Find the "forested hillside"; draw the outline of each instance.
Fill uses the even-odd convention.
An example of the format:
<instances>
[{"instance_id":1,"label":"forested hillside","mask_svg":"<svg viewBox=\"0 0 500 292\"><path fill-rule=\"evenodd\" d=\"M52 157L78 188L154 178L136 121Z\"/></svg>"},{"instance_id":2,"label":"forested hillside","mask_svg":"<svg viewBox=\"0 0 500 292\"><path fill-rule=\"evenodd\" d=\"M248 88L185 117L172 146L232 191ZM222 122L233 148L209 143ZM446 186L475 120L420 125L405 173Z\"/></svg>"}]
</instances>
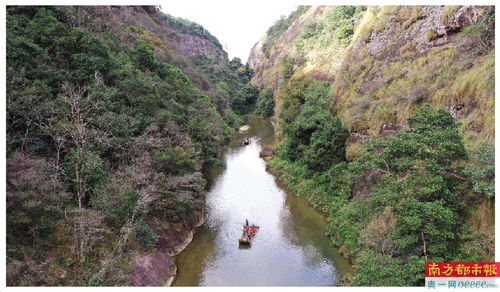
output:
<instances>
[{"instance_id":1,"label":"forested hillside","mask_svg":"<svg viewBox=\"0 0 500 292\"><path fill-rule=\"evenodd\" d=\"M345 285L376 286L424 285L423 263L427 261L493 261L494 253L494 7L458 6L385 6L381 7L337 6L302 7L289 16L279 20L254 47L248 61L255 72L252 83L273 96L274 114L281 140L270 163L273 170L297 194L305 197L329 215L329 237L355 265L355 271L344 279Z\"/></svg>"},{"instance_id":2,"label":"forested hillside","mask_svg":"<svg viewBox=\"0 0 500 292\"><path fill-rule=\"evenodd\" d=\"M201 172L205 164L215 163L222 146L226 144L242 119L232 111L232 105L238 113L247 111L247 100L255 100L259 90L247 84L252 76L252 70L237 59L229 61L219 42L200 25L164 14L155 7L115 7L99 6L65 7L9 6L7 12L7 285L166 285L176 272L171 257L190 241L193 227L201 224L205 181Z\"/></svg>"}]
</instances>

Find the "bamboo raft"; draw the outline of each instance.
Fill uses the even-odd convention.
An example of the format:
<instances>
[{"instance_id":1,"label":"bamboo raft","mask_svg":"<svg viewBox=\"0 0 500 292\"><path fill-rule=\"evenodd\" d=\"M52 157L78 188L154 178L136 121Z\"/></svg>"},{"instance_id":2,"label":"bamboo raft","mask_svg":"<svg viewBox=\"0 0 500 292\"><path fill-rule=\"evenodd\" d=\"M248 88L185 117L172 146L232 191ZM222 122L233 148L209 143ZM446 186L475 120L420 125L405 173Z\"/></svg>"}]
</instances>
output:
<instances>
[{"instance_id":1,"label":"bamboo raft","mask_svg":"<svg viewBox=\"0 0 500 292\"><path fill-rule=\"evenodd\" d=\"M257 232L258 232L259 228L259 226L254 226L255 228L255 233L254 231L250 237L246 234L245 230L243 230L241 238L239 239L239 243L242 244L246 244L250 245L252 241L255 237Z\"/></svg>"}]
</instances>

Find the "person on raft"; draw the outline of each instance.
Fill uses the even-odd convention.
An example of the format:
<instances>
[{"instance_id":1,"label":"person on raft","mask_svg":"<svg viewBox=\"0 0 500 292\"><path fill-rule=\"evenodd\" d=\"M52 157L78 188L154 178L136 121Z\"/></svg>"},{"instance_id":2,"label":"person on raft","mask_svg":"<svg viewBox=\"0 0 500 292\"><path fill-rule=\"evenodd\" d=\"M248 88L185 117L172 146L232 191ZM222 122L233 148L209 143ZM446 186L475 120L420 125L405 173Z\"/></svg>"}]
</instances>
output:
<instances>
[{"instance_id":1,"label":"person on raft","mask_svg":"<svg viewBox=\"0 0 500 292\"><path fill-rule=\"evenodd\" d=\"M244 233L247 237L249 239L255 234L256 230L255 226L253 223L250 227L249 224L248 219L246 219L245 225L243 229Z\"/></svg>"}]
</instances>

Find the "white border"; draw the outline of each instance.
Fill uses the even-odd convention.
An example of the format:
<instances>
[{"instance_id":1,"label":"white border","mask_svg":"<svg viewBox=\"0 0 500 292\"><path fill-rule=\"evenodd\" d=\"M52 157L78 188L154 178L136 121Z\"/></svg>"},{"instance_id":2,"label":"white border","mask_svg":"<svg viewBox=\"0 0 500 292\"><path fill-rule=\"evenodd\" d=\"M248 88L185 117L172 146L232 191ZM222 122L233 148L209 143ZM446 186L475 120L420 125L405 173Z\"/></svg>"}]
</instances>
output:
<instances>
[{"instance_id":1,"label":"white border","mask_svg":"<svg viewBox=\"0 0 500 292\"><path fill-rule=\"evenodd\" d=\"M6 244L5 235L6 213L5 199L6 187L6 120L6 83L6 50L6 33L5 20L6 6L2 5L0 12L1 30L2 41L0 45L1 60L0 83L3 98L0 102L0 108L2 119L0 123L0 128L2 132L0 144L1 153L0 164L0 171L2 176L1 185L2 200L0 202L0 233L1 237L0 244L0 291L72 291L77 290L81 291L92 290L121 291L166 291L163 289L190 291L200 289L207 291L234 291L235 287L156 287L152 288L112 287L97 287L93 288L85 287L5 287L6 275L5 271L6 257ZM420 1L396 0L376 1L323 1L309 0L305 1L285 0L287 4L304 5L398 5L495 5L495 1L437 1L422 0ZM5 5L160 5L166 7L170 1L118 1L114 0L100 1L25 1L14 1L8 0ZM304 287L237 287L238 291L270 290L287 291L303 291ZM496 236L495 241L496 259L498 263L500 250L499 233L499 219L498 204L495 202L495 232ZM363 287L372 291L393 291L427 289L426 287ZM328 291L326 289L344 290L349 289L359 289L355 287L309 287L308 289ZM273 0L247 0L253 3L265 3ZM498 41L498 21L496 21L495 37ZM495 190L500 189L500 183L497 175ZM498 80L495 74L495 92L498 92ZM495 101L495 112L499 112L500 105ZM499 122L495 115L495 129L499 127ZM500 152L496 151L495 159L499 162ZM495 134L495 145L498 145L499 137ZM498 66L496 62L494 71L498 72ZM211 0L216 3L223 0ZM238 2L233 0L231 3Z\"/></svg>"}]
</instances>

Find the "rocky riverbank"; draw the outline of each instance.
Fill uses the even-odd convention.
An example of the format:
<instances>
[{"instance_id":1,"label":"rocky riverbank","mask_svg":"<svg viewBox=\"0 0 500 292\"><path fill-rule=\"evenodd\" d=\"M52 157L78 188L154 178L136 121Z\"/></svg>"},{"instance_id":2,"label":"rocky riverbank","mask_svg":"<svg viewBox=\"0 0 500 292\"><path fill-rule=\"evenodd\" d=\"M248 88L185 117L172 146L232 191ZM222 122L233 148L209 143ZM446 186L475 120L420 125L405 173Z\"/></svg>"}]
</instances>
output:
<instances>
[{"instance_id":1,"label":"rocky riverbank","mask_svg":"<svg viewBox=\"0 0 500 292\"><path fill-rule=\"evenodd\" d=\"M184 226L172 227L174 226L164 226L159 222L155 222L157 229L158 239L156 245L156 252L140 256L136 259L129 276L130 284L134 286L170 286L173 282L177 274L177 269L173 257L184 251L187 246L191 243L194 233L194 228L201 226L204 222L203 216L200 212L198 223L192 228L188 228Z\"/></svg>"}]
</instances>

